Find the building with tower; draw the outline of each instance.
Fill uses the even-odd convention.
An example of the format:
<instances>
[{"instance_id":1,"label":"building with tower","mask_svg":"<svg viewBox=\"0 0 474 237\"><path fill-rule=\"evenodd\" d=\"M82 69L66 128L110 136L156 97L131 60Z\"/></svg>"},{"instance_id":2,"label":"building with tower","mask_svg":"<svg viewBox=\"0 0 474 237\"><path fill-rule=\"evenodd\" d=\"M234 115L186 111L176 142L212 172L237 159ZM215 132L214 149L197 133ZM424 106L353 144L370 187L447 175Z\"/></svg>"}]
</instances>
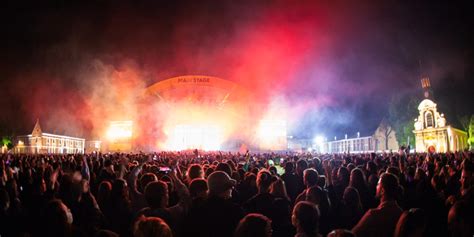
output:
<instances>
[{"instance_id":1,"label":"building with tower","mask_svg":"<svg viewBox=\"0 0 474 237\"><path fill-rule=\"evenodd\" d=\"M429 78L426 77L421 79L422 87L424 91L424 100L418 105L419 115L415 121L414 128L416 151L419 152L445 152L462 151L468 147L467 138L467 133L459 129L453 127L447 124L444 114L437 111L437 104L432 101L432 93Z\"/></svg>"},{"instance_id":2,"label":"building with tower","mask_svg":"<svg viewBox=\"0 0 474 237\"><path fill-rule=\"evenodd\" d=\"M43 132L39 123L38 119L31 134L27 135L19 136L16 138L14 151L15 153L34 154L71 154L84 153L85 139L67 136L52 134Z\"/></svg>"}]
</instances>

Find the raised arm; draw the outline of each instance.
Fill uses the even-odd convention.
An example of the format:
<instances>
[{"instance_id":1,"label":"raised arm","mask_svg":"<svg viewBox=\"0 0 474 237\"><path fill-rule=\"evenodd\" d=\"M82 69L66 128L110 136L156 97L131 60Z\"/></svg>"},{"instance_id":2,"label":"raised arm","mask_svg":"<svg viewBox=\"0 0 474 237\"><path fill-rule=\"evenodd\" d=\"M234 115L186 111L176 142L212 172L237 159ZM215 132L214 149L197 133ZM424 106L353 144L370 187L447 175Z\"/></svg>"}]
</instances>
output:
<instances>
[{"instance_id":1,"label":"raised arm","mask_svg":"<svg viewBox=\"0 0 474 237\"><path fill-rule=\"evenodd\" d=\"M87 158L84 154L82 157L83 164L81 172L83 179L85 179L89 181L90 179L90 170L88 165Z\"/></svg>"},{"instance_id":2,"label":"raised arm","mask_svg":"<svg viewBox=\"0 0 474 237\"><path fill-rule=\"evenodd\" d=\"M170 208L175 210L176 211L183 212L187 211L188 208L191 203L191 199L189 191L185 184L177 177L176 169L173 168L169 175L172 181L177 193L179 199L179 203L172 207Z\"/></svg>"},{"instance_id":3,"label":"raised arm","mask_svg":"<svg viewBox=\"0 0 474 237\"><path fill-rule=\"evenodd\" d=\"M332 171L329 160L325 160L321 163L323 164L323 168L325 172L326 177L328 186L332 186L333 185L332 176Z\"/></svg>"},{"instance_id":4,"label":"raised arm","mask_svg":"<svg viewBox=\"0 0 474 237\"><path fill-rule=\"evenodd\" d=\"M138 190L136 186L136 182L138 175L143 169L144 162L141 159L140 162L136 167L134 167L127 178L127 182L129 186L130 191L135 192L133 193L138 193Z\"/></svg>"}]
</instances>

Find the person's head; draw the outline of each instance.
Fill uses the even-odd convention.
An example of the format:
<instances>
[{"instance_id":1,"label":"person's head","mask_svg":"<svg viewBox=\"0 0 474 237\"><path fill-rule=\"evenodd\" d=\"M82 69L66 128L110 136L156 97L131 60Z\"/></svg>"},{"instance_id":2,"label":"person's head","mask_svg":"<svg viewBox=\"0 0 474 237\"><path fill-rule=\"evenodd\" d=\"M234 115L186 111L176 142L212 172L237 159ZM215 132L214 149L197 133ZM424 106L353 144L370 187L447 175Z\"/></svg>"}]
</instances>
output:
<instances>
[{"instance_id":1,"label":"person's head","mask_svg":"<svg viewBox=\"0 0 474 237\"><path fill-rule=\"evenodd\" d=\"M294 171L294 163L292 162L286 162L285 165L285 173L288 174L292 174Z\"/></svg>"},{"instance_id":2,"label":"person's head","mask_svg":"<svg viewBox=\"0 0 474 237\"><path fill-rule=\"evenodd\" d=\"M303 175L304 169L305 171L308 167L308 164L306 160L304 159L299 159L296 164L296 173L301 176Z\"/></svg>"},{"instance_id":3,"label":"person's head","mask_svg":"<svg viewBox=\"0 0 474 237\"><path fill-rule=\"evenodd\" d=\"M306 201L310 202L316 205L319 205L324 197L324 191L318 186L312 186L312 187L306 190Z\"/></svg>"},{"instance_id":4,"label":"person's head","mask_svg":"<svg viewBox=\"0 0 474 237\"><path fill-rule=\"evenodd\" d=\"M256 175L254 173L248 172L246 174L245 172L243 183L249 187L256 187Z\"/></svg>"},{"instance_id":5,"label":"person's head","mask_svg":"<svg viewBox=\"0 0 474 237\"><path fill-rule=\"evenodd\" d=\"M125 200L129 200L129 195L127 183L125 180L121 179L117 179L113 182L112 187L111 197L115 200L121 199Z\"/></svg>"},{"instance_id":6,"label":"person's head","mask_svg":"<svg viewBox=\"0 0 474 237\"><path fill-rule=\"evenodd\" d=\"M462 165L463 166L462 169L460 181L461 185L461 193L464 194L466 190L467 190L472 186L474 185L474 174L473 176L474 170L474 166L470 161L466 160L465 160Z\"/></svg>"},{"instance_id":7,"label":"person's head","mask_svg":"<svg viewBox=\"0 0 474 237\"><path fill-rule=\"evenodd\" d=\"M332 231L326 236L329 237L355 237L354 233L352 233L352 231L344 229L337 229Z\"/></svg>"},{"instance_id":8,"label":"person's head","mask_svg":"<svg viewBox=\"0 0 474 237\"><path fill-rule=\"evenodd\" d=\"M145 173L139 180L139 188L140 192L144 192L145 188L146 187L148 183L159 180L158 179L157 176L153 173Z\"/></svg>"},{"instance_id":9,"label":"person's head","mask_svg":"<svg viewBox=\"0 0 474 237\"><path fill-rule=\"evenodd\" d=\"M46 206L44 210L43 220L45 225L44 228L48 234L48 235L53 236L67 236L70 230L71 230L71 226L73 222L73 216L69 208L59 199L54 199L49 202Z\"/></svg>"},{"instance_id":10,"label":"person's head","mask_svg":"<svg viewBox=\"0 0 474 237\"><path fill-rule=\"evenodd\" d=\"M357 168L356 168L352 170L350 176L350 182L349 186L360 188L364 186L366 187L367 185L366 178L363 171L361 169Z\"/></svg>"},{"instance_id":11,"label":"person's head","mask_svg":"<svg viewBox=\"0 0 474 237\"><path fill-rule=\"evenodd\" d=\"M399 190L400 191L398 178L394 175L389 173L383 173L380 178L377 186L376 193L377 191L376 196L380 198L383 201L395 200L398 195Z\"/></svg>"},{"instance_id":12,"label":"person's head","mask_svg":"<svg viewBox=\"0 0 474 237\"><path fill-rule=\"evenodd\" d=\"M38 178L34 178L33 181L32 185L33 187L33 193L39 195L40 195L46 192L47 189L45 180L41 177L36 177Z\"/></svg>"},{"instance_id":13,"label":"person's head","mask_svg":"<svg viewBox=\"0 0 474 237\"><path fill-rule=\"evenodd\" d=\"M133 233L134 237L173 237L172 232L170 228L167 223L160 218L158 217L145 217L141 216L136 222L133 229Z\"/></svg>"},{"instance_id":14,"label":"person's head","mask_svg":"<svg viewBox=\"0 0 474 237\"><path fill-rule=\"evenodd\" d=\"M89 193L90 191L90 185L88 180L86 179L82 179L80 182L81 187L81 191L84 193Z\"/></svg>"},{"instance_id":15,"label":"person's head","mask_svg":"<svg viewBox=\"0 0 474 237\"><path fill-rule=\"evenodd\" d=\"M168 206L169 195L168 190L168 184L162 181L153 181L148 184L145 188L145 198L150 208L153 209L164 208Z\"/></svg>"},{"instance_id":16,"label":"person's head","mask_svg":"<svg viewBox=\"0 0 474 237\"><path fill-rule=\"evenodd\" d=\"M391 166L387 168L386 172L389 173L390 173L396 176L397 177L401 176L400 175L400 171L398 167Z\"/></svg>"},{"instance_id":17,"label":"person's head","mask_svg":"<svg viewBox=\"0 0 474 237\"><path fill-rule=\"evenodd\" d=\"M108 230L99 230L95 235L95 237L118 237L120 236L116 233L112 231Z\"/></svg>"},{"instance_id":18,"label":"person's head","mask_svg":"<svg viewBox=\"0 0 474 237\"><path fill-rule=\"evenodd\" d=\"M436 174L432 177L431 182L431 184L435 191L440 192L444 190L446 186L446 184L445 180L444 175Z\"/></svg>"},{"instance_id":19,"label":"person's head","mask_svg":"<svg viewBox=\"0 0 474 237\"><path fill-rule=\"evenodd\" d=\"M349 183L350 177L350 173L348 168L346 167L341 167L338 169L337 176L337 181L342 185L348 185Z\"/></svg>"},{"instance_id":20,"label":"person's head","mask_svg":"<svg viewBox=\"0 0 474 237\"><path fill-rule=\"evenodd\" d=\"M270 166L269 168L269 172L270 171L272 175L278 175L277 168L274 166Z\"/></svg>"},{"instance_id":21,"label":"person's head","mask_svg":"<svg viewBox=\"0 0 474 237\"><path fill-rule=\"evenodd\" d=\"M206 180L202 178L196 178L192 180L189 186L189 188L190 194L192 198L206 198L208 193L208 185Z\"/></svg>"},{"instance_id":22,"label":"person's head","mask_svg":"<svg viewBox=\"0 0 474 237\"><path fill-rule=\"evenodd\" d=\"M202 165L197 164L193 164L188 168L187 175L188 183L189 183L193 180L197 178L204 178L204 172L201 166Z\"/></svg>"},{"instance_id":23,"label":"person's head","mask_svg":"<svg viewBox=\"0 0 474 237\"><path fill-rule=\"evenodd\" d=\"M343 199L344 203L350 207L362 210L362 206L359 193L357 189L354 188L349 186L349 187L346 188L343 195Z\"/></svg>"},{"instance_id":24,"label":"person's head","mask_svg":"<svg viewBox=\"0 0 474 237\"><path fill-rule=\"evenodd\" d=\"M271 237L272 233L271 220L265 216L260 214L255 213L251 213L242 218L239 223L236 229L235 233L235 237Z\"/></svg>"},{"instance_id":25,"label":"person's head","mask_svg":"<svg viewBox=\"0 0 474 237\"><path fill-rule=\"evenodd\" d=\"M229 164L225 163L219 163L216 168L216 171L222 171L228 174L230 178L232 175L232 169Z\"/></svg>"},{"instance_id":26,"label":"person's head","mask_svg":"<svg viewBox=\"0 0 474 237\"><path fill-rule=\"evenodd\" d=\"M426 217L425 212L421 209L415 208L411 209L403 212L399 219L395 229L394 237L420 237L424 236L424 231L426 227Z\"/></svg>"},{"instance_id":27,"label":"person's head","mask_svg":"<svg viewBox=\"0 0 474 237\"><path fill-rule=\"evenodd\" d=\"M230 178L230 176L226 173L222 171L216 171L209 175L208 179L209 195L219 196L220 197L226 199L228 199L232 197L232 188L236 185L236 181Z\"/></svg>"},{"instance_id":28,"label":"person's head","mask_svg":"<svg viewBox=\"0 0 474 237\"><path fill-rule=\"evenodd\" d=\"M296 204L293 210L292 219L292 223L296 228L298 233L303 233L309 236L317 236L319 231L319 221L320 215L317 206L312 203L305 201L301 201Z\"/></svg>"},{"instance_id":29,"label":"person's head","mask_svg":"<svg viewBox=\"0 0 474 237\"><path fill-rule=\"evenodd\" d=\"M306 187L310 187L314 186L318 184L319 175L317 171L315 169L311 168L304 170L304 185L305 183Z\"/></svg>"},{"instance_id":30,"label":"person's head","mask_svg":"<svg viewBox=\"0 0 474 237\"><path fill-rule=\"evenodd\" d=\"M269 192L270 187L271 185L275 180L274 176L267 170L265 169L263 169L258 172L256 181L257 183L257 187L260 193L264 193Z\"/></svg>"},{"instance_id":31,"label":"person's head","mask_svg":"<svg viewBox=\"0 0 474 237\"><path fill-rule=\"evenodd\" d=\"M210 175L211 174L214 172L214 168L210 167L208 167L205 171L205 176L207 179Z\"/></svg>"},{"instance_id":32,"label":"person's head","mask_svg":"<svg viewBox=\"0 0 474 237\"><path fill-rule=\"evenodd\" d=\"M377 174L377 167L375 163L376 162L370 161L368 162L367 162L366 166L366 170L367 170L369 174Z\"/></svg>"},{"instance_id":33,"label":"person's head","mask_svg":"<svg viewBox=\"0 0 474 237\"><path fill-rule=\"evenodd\" d=\"M278 197L289 199L284 181L282 179L278 178L275 182L272 183L270 189L270 193L275 196Z\"/></svg>"},{"instance_id":34,"label":"person's head","mask_svg":"<svg viewBox=\"0 0 474 237\"><path fill-rule=\"evenodd\" d=\"M108 201L111 194L112 188L112 184L108 181L103 181L99 184L97 196L99 202L104 201Z\"/></svg>"},{"instance_id":35,"label":"person's head","mask_svg":"<svg viewBox=\"0 0 474 237\"><path fill-rule=\"evenodd\" d=\"M10 199L7 191L3 189L0 189L0 210L4 212L5 212L9 209L10 205Z\"/></svg>"},{"instance_id":36,"label":"person's head","mask_svg":"<svg viewBox=\"0 0 474 237\"><path fill-rule=\"evenodd\" d=\"M425 180L426 176L426 174L423 169L419 168L417 168L415 172L415 177L413 178L417 181L421 181Z\"/></svg>"},{"instance_id":37,"label":"person's head","mask_svg":"<svg viewBox=\"0 0 474 237\"><path fill-rule=\"evenodd\" d=\"M104 167L107 171L112 172L114 172L114 167L112 161L113 160L107 159L104 162Z\"/></svg>"},{"instance_id":38,"label":"person's head","mask_svg":"<svg viewBox=\"0 0 474 237\"><path fill-rule=\"evenodd\" d=\"M462 200L457 202L453 205L449 211L448 216L448 226L452 237L453 236L466 237L471 236L474 231L474 226L473 224L474 220L472 208L467 201Z\"/></svg>"}]
</instances>

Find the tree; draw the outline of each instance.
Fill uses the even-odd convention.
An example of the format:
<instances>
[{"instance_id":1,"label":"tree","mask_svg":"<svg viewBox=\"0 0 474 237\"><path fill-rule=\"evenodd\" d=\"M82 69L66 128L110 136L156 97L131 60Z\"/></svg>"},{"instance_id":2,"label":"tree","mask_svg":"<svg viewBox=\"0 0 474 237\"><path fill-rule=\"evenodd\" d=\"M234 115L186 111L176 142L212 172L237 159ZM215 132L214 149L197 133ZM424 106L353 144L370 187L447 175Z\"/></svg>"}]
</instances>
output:
<instances>
[{"instance_id":1,"label":"tree","mask_svg":"<svg viewBox=\"0 0 474 237\"><path fill-rule=\"evenodd\" d=\"M472 115L470 121L468 129L468 145L469 143L470 150L474 150L474 115Z\"/></svg>"},{"instance_id":2,"label":"tree","mask_svg":"<svg viewBox=\"0 0 474 237\"><path fill-rule=\"evenodd\" d=\"M394 131L392 127L387 121L385 118L384 118L379 126L380 132L382 133L385 143L385 150L388 150L388 145L389 137L393 132Z\"/></svg>"},{"instance_id":3,"label":"tree","mask_svg":"<svg viewBox=\"0 0 474 237\"><path fill-rule=\"evenodd\" d=\"M389 107L388 120L391 125L395 131L396 138L399 145L406 145L415 143L415 138L413 134L414 126L414 121L418 113L418 109L417 109L419 101L417 97L411 94L407 93L400 93L393 96L390 102Z\"/></svg>"},{"instance_id":4,"label":"tree","mask_svg":"<svg viewBox=\"0 0 474 237\"><path fill-rule=\"evenodd\" d=\"M469 129L470 121L472 120L472 116L467 115L463 115L465 116L458 117L458 121L459 121L463 129L463 130L467 132ZM469 134L468 135L469 137Z\"/></svg>"},{"instance_id":5,"label":"tree","mask_svg":"<svg viewBox=\"0 0 474 237\"><path fill-rule=\"evenodd\" d=\"M474 129L474 115L468 116L470 115L463 115L465 116L458 117L458 121L459 121L463 129L463 130L467 132L467 136L468 140L467 141L471 150L474 149L474 133L473 135Z\"/></svg>"},{"instance_id":6,"label":"tree","mask_svg":"<svg viewBox=\"0 0 474 237\"><path fill-rule=\"evenodd\" d=\"M5 146L6 146L8 150L9 150L13 149L14 145L13 147L12 139L9 137L3 136L1 142L3 143L0 145Z\"/></svg>"}]
</instances>

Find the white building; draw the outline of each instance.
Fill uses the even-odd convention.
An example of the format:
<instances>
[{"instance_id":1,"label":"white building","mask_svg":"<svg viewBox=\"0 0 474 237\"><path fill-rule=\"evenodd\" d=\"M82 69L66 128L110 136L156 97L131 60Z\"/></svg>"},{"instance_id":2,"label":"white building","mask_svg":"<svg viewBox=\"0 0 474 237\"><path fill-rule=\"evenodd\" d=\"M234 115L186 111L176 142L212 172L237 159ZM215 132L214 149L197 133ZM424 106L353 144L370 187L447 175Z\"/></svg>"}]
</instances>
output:
<instances>
[{"instance_id":1,"label":"white building","mask_svg":"<svg viewBox=\"0 0 474 237\"><path fill-rule=\"evenodd\" d=\"M429 78L426 77L421 79L422 88L424 89L424 95L425 99L418 105L419 114L418 118L415 120L414 129L416 144L416 152L435 152L462 151L468 147L468 138L466 132L455 128L447 124L446 119L442 113L440 114L437 110L437 104L431 100L431 87Z\"/></svg>"},{"instance_id":2,"label":"white building","mask_svg":"<svg viewBox=\"0 0 474 237\"><path fill-rule=\"evenodd\" d=\"M53 134L47 133L42 132L39 121L37 121L33 130L31 134L27 135L19 136L16 138L14 151L17 153L36 154L45 154L49 153L54 154L71 154L84 153L85 139L67 136Z\"/></svg>"},{"instance_id":3,"label":"white building","mask_svg":"<svg viewBox=\"0 0 474 237\"><path fill-rule=\"evenodd\" d=\"M431 99L424 99L420 104L418 108L419 112L419 115L415 122L415 128L414 132L416 141L416 152L426 152L428 151L435 152L462 151L468 147L467 136L466 132L446 124L446 120L443 114L440 114L437 110L437 106Z\"/></svg>"},{"instance_id":4,"label":"white building","mask_svg":"<svg viewBox=\"0 0 474 237\"><path fill-rule=\"evenodd\" d=\"M399 145L396 139L395 130L390 126L386 120L382 120L380 124L371 136L367 136L351 138L347 138L347 134L344 139L329 141L325 141L319 145L318 150L322 153L363 153L370 152L395 151L399 150Z\"/></svg>"}]
</instances>

